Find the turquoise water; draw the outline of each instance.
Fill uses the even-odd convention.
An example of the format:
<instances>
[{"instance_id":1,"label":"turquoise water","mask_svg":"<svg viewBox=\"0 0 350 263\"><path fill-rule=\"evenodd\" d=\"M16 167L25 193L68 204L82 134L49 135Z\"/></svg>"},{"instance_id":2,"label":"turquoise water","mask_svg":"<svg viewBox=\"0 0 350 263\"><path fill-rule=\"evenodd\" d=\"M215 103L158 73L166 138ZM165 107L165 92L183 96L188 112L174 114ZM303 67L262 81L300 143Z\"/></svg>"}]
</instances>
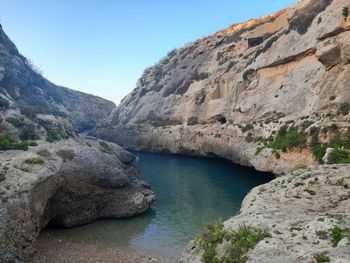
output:
<instances>
[{"instance_id":1,"label":"turquoise water","mask_svg":"<svg viewBox=\"0 0 350 263\"><path fill-rule=\"evenodd\" d=\"M274 177L270 174L257 172L252 169L241 167L222 160L197 158L185 156L144 153L135 153L138 157L135 164L141 173L143 179L151 184L153 190L156 194L157 200L149 211L141 215L129 219L115 220L104 220L88 225L70 230L73 236L76 230L80 238L90 242L98 242L106 246L112 246L127 251L136 252L142 255L149 255L169 258L174 261L179 258L187 243L200 232L205 224L215 222L218 218L227 219L238 211L243 199L251 188L267 182Z\"/></svg>"}]
</instances>

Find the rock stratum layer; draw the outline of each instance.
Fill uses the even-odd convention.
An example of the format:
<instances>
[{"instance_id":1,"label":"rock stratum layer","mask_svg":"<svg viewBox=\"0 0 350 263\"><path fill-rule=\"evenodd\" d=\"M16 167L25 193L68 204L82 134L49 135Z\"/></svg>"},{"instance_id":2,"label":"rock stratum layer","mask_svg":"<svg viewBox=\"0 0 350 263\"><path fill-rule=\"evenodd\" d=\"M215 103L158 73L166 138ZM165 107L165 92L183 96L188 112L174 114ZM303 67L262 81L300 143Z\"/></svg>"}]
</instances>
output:
<instances>
[{"instance_id":1,"label":"rock stratum layer","mask_svg":"<svg viewBox=\"0 0 350 263\"><path fill-rule=\"evenodd\" d=\"M289 8L272 15L238 24L172 51L156 65L145 70L134 91L127 96L105 121L94 130L93 134L131 149L213 156L219 156L243 165L252 166L261 171L272 171L277 174L288 173L297 165L310 165L321 162L334 137L340 137L349 135L350 69L350 18L348 14L349 0L304 0ZM291 143L290 137L294 138L297 143Z\"/></svg>"},{"instance_id":2,"label":"rock stratum layer","mask_svg":"<svg viewBox=\"0 0 350 263\"><path fill-rule=\"evenodd\" d=\"M105 144L93 138L63 140L53 143L39 143L39 146L31 147L26 151L10 151L2 152L0 156L0 171L1 175L0 190L0 256L1 262L29 262L33 254L34 243L41 229L50 223L63 227L71 227L92 222L100 218L114 218L127 217L146 211L154 199L154 195L147 184L139 180L137 171L131 164L135 157L113 143Z\"/></svg>"}]
</instances>

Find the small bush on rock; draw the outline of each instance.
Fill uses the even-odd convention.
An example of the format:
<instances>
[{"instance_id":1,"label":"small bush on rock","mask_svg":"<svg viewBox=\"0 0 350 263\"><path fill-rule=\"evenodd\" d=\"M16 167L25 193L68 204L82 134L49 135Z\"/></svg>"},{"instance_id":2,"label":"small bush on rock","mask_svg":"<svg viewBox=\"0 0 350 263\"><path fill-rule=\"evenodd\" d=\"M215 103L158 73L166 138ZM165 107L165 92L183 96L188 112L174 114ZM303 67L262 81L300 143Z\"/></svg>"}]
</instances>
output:
<instances>
[{"instance_id":1,"label":"small bush on rock","mask_svg":"<svg viewBox=\"0 0 350 263\"><path fill-rule=\"evenodd\" d=\"M61 157L64 162L71 161L75 158L75 152L72 150L64 149L58 150L56 154L60 157Z\"/></svg>"},{"instance_id":2,"label":"small bush on rock","mask_svg":"<svg viewBox=\"0 0 350 263\"><path fill-rule=\"evenodd\" d=\"M39 155L44 157L48 157L52 155L51 154L47 149L43 149L41 150L40 150L36 153Z\"/></svg>"},{"instance_id":3,"label":"small bush on rock","mask_svg":"<svg viewBox=\"0 0 350 263\"><path fill-rule=\"evenodd\" d=\"M203 234L195 241L204 251L202 258L203 262L208 263L218 263L222 262L235 263L242 263L247 261L246 254L249 250L253 248L263 239L271 236L270 234L257 228L243 225L238 228L238 230L231 233L224 229L224 226L222 220L213 225L207 225ZM225 248L223 257L217 255L216 249L218 245L223 243L224 239L229 242Z\"/></svg>"},{"instance_id":4,"label":"small bush on rock","mask_svg":"<svg viewBox=\"0 0 350 263\"><path fill-rule=\"evenodd\" d=\"M43 164L44 162L44 160L39 157L30 157L23 161L23 163L32 165L39 164Z\"/></svg>"},{"instance_id":5,"label":"small bush on rock","mask_svg":"<svg viewBox=\"0 0 350 263\"><path fill-rule=\"evenodd\" d=\"M30 125L25 125L22 129L21 128L20 139L24 141L33 140L38 140L39 138L38 134L37 133L34 125L32 124L28 124Z\"/></svg>"},{"instance_id":6,"label":"small bush on rock","mask_svg":"<svg viewBox=\"0 0 350 263\"><path fill-rule=\"evenodd\" d=\"M330 262L330 258L326 255L323 253L316 253L315 255L314 253L314 259L317 260L315 261L319 263L326 262Z\"/></svg>"},{"instance_id":7,"label":"small bush on rock","mask_svg":"<svg viewBox=\"0 0 350 263\"><path fill-rule=\"evenodd\" d=\"M34 119L36 118L36 114L35 110L31 107L26 107L22 109L21 112L24 115L30 119Z\"/></svg>"},{"instance_id":8,"label":"small bush on rock","mask_svg":"<svg viewBox=\"0 0 350 263\"><path fill-rule=\"evenodd\" d=\"M339 108L338 113L339 114L344 115L348 115L350 111L350 103L348 102L344 103L342 103Z\"/></svg>"},{"instance_id":9,"label":"small bush on rock","mask_svg":"<svg viewBox=\"0 0 350 263\"><path fill-rule=\"evenodd\" d=\"M344 7L342 10L342 14L345 19L347 19L349 15L349 7Z\"/></svg>"},{"instance_id":10,"label":"small bush on rock","mask_svg":"<svg viewBox=\"0 0 350 263\"><path fill-rule=\"evenodd\" d=\"M7 133L2 133L4 134L0 134L0 150L27 150L30 143L26 142L20 141L14 138L9 134Z\"/></svg>"},{"instance_id":11,"label":"small bush on rock","mask_svg":"<svg viewBox=\"0 0 350 263\"><path fill-rule=\"evenodd\" d=\"M334 149L330 154L328 157L328 163L331 164L348 163L350 163L350 153L347 151L340 149Z\"/></svg>"},{"instance_id":12,"label":"small bush on rock","mask_svg":"<svg viewBox=\"0 0 350 263\"><path fill-rule=\"evenodd\" d=\"M47 132L47 136L46 140L51 143L56 142L54 141L59 141L65 138L65 136L60 132L56 130L50 129Z\"/></svg>"},{"instance_id":13,"label":"small bush on rock","mask_svg":"<svg viewBox=\"0 0 350 263\"><path fill-rule=\"evenodd\" d=\"M246 262L247 258L246 259L246 254L249 250L253 248L262 240L272 236L267 232L254 227L248 226L242 225L244 226L240 226L238 230L233 232L229 237L230 243L226 249L224 258L224 262L229 262L242 263Z\"/></svg>"},{"instance_id":14,"label":"small bush on rock","mask_svg":"<svg viewBox=\"0 0 350 263\"><path fill-rule=\"evenodd\" d=\"M204 231L195 241L195 243L199 245L204 251L202 258L202 259L205 263L220 262L217 260L219 260L216 254L216 247L217 245L222 243L224 239L228 232L224 229L224 226L222 220L219 220L217 223L213 224L209 224L205 226L205 230Z\"/></svg>"},{"instance_id":15,"label":"small bush on rock","mask_svg":"<svg viewBox=\"0 0 350 263\"><path fill-rule=\"evenodd\" d=\"M9 109L9 104L8 100L7 100L0 96L0 108L5 109Z\"/></svg>"},{"instance_id":16,"label":"small bush on rock","mask_svg":"<svg viewBox=\"0 0 350 263\"><path fill-rule=\"evenodd\" d=\"M105 142L104 141L100 141L99 143L102 148L100 150L105 153L110 154L112 154L112 150L110 146Z\"/></svg>"},{"instance_id":17,"label":"small bush on rock","mask_svg":"<svg viewBox=\"0 0 350 263\"><path fill-rule=\"evenodd\" d=\"M350 243L350 228L343 228L343 229L338 226L335 226L330 230L331 242L334 248L335 247L336 247L340 241L344 238L347 238L348 240L349 245Z\"/></svg>"},{"instance_id":18,"label":"small bush on rock","mask_svg":"<svg viewBox=\"0 0 350 263\"><path fill-rule=\"evenodd\" d=\"M305 146L306 140L306 138L304 134L298 132L298 130L296 127L292 127L289 129L285 126L284 126L280 128L280 129L277 136L273 142L268 145L269 148L285 151L288 149L292 148Z\"/></svg>"},{"instance_id":19,"label":"small bush on rock","mask_svg":"<svg viewBox=\"0 0 350 263\"><path fill-rule=\"evenodd\" d=\"M13 125L16 128L20 128L24 126L25 125L25 121L24 118L8 117L10 118L6 118L6 121Z\"/></svg>"}]
</instances>

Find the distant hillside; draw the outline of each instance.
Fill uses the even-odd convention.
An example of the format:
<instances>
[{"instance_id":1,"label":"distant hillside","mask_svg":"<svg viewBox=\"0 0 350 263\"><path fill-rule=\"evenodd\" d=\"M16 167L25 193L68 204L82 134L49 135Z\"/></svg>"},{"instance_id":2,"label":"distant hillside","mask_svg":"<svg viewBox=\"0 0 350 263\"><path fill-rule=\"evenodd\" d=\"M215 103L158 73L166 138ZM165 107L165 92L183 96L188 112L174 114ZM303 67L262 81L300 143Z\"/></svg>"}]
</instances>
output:
<instances>
[{"instance_id":1,"label":"distant hillside","mask_svg":"<svg viewBox=\"0 0 350 263\"><path fill-rule=\"evenodd\" d=\"M98 97L55 85L46 79L38 72L25 57L21 55L14 44L5 33L0 24L0 106L4 109L11 110L30 111L35 114L46 114L63 117L67 117L71 120L78 131L92 128L103 119L106 118L111 111L116 105L112 102Z\"/></svg>"}]
</instances>

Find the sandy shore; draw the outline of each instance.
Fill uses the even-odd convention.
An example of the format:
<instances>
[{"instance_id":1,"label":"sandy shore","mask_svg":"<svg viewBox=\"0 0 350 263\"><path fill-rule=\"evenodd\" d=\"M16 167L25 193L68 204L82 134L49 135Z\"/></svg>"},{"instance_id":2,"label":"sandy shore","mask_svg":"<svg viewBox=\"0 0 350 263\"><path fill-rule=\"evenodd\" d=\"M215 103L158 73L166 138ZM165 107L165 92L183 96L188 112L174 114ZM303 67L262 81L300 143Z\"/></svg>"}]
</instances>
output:
<instances>
[{"instance_id":1,"label":"sandy shore","mask_svg":"<svg viewBox=\"0 0 350 263\"><path fill-rule=\"evenodd\" d=\"M98 243L94 244L83 242L85 241L78 242L63 235L58 235L53 232L47 231L44 230L39 237L36 244L36 254L33 261L35 263L65 263L69 262L80 263L86 263L90 262L97 263L138 263L161 262L153 258L142 258L136 255L128 255L114 248L102 246Z\"/></svg>"}]
</instances>

